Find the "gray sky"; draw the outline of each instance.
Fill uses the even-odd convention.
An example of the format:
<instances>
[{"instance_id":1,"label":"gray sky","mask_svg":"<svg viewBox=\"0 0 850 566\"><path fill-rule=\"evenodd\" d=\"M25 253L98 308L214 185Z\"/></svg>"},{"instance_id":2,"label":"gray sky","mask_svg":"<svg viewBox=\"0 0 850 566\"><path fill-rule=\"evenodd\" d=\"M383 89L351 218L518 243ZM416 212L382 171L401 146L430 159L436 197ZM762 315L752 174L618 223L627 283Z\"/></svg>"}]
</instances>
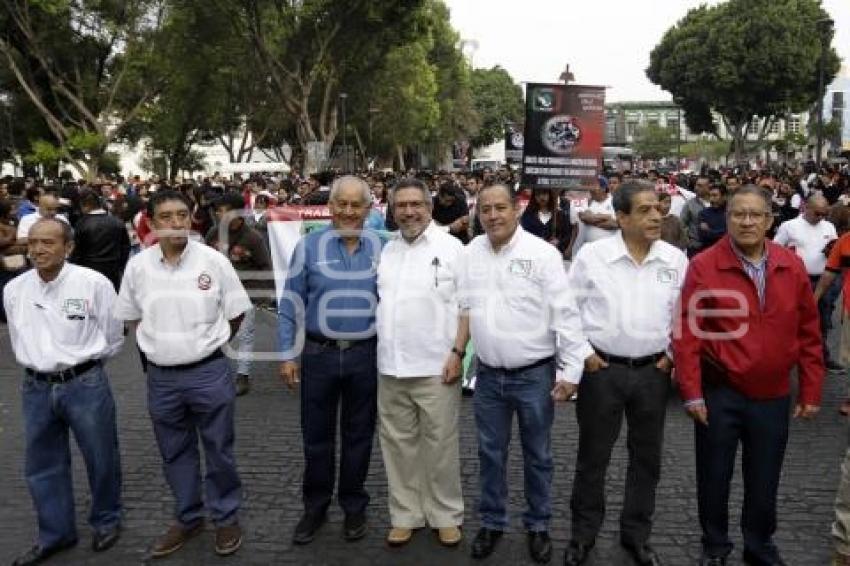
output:
<instances>
[{"instance_id":1,"label":"gray sky","mask_svg":"<svg viewBox=\"0 0 850 566\"><path fill-rule=\"evenodd\" d=\"M718 0L444 0L451 10L451 21L463 39L478 41L478 48L472 54L474 67L489 67L498 64L507 69L516 81L556 82L567 62L578 83L610 86L606 96L607 101L645 100L670 100L670 95L652 84L646 77L644 71L649 62L649 54L665 31L685 15L689 9L703 3L718 4ZM848 0L823 0L822 4L835 21L836 34L833 43L846 66L850 67L850 8ZM467 46L466 53L472 52L472 46Z\"/></svg>"}]
</instances>

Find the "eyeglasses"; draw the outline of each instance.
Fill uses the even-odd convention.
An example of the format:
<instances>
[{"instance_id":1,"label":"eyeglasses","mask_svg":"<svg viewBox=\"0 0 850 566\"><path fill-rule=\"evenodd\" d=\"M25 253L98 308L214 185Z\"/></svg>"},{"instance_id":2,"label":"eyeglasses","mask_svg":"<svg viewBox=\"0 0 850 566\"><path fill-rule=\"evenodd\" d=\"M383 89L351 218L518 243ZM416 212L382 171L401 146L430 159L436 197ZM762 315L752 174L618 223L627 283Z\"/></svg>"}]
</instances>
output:
<instances>
[{"instance_id":1,"label":"eyeglasses","mask_svg":"<svg viewBox=\"0 0 850 566\"><path fill-rule=\"evenodd\" d=\"M773 214L766 212L750 211L732 210L730 214L731 219L737 222L742 222L746 220L760 221L772 215Z\"/></svg>"}]
</instances>

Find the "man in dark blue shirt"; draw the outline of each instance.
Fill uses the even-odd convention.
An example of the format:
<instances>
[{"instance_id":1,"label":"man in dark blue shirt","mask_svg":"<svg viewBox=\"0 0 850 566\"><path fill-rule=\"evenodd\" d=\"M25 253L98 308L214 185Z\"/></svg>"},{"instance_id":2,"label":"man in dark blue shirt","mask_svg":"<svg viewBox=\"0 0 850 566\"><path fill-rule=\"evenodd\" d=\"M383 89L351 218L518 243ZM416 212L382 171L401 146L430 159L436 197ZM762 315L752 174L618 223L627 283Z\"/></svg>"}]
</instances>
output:
<instances>
[{"instance_id":1,"label":"man in dark blue shirt","mask_svg":"<svg viewBox=\"0 0 850 566\"><path fill-rule=\"evenodd\" d=\"M701 245L701 249L704 250L711 246L719 240L725 235L727 230L726 221L726 198L727 192L725 187L718 185L712 187L709 192L709 200L710 206L701 210L698 217L699 221L699 234Z\"/></svg>"},{"instance_id":2,"label":"man in dark blue shirt","mask_svg":"<svg viewBox=\"0 0 850 566\"><path fill-rule=\"evenodd\" d=\"M327 229L310 233L301 239L294 250L279 308L279 338L283 361L280 370L282 379L291 390L301 381L301 417L305 462L302 491L305 510L292 538L295 544L309 544L323 522L334 492L337 407L341 410L339 426L341 433L338 500L345 514L344 536L348 541L362 538L366 532L365 509L370 499L364 485L368 470L376 419L377 385L375 311L377 303L377 266L383 244L377 233L363 228L370 209L371 195L368 185L358 177L346 176L335 180L328 199L333 223Z\"/></svg>"}]
</instances>

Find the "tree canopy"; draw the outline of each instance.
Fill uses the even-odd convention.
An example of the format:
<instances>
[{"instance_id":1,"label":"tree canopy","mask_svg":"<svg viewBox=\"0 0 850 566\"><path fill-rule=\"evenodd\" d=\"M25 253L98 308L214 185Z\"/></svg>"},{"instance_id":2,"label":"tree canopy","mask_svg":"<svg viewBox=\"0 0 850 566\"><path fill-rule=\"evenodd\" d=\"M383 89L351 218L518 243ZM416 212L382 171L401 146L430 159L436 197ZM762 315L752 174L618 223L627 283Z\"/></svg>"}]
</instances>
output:
<instances>
[{"instance_id":1,"label":"tree canopy","mask_svg":"<svg viewBox=\"0 0 850 566\"><path fill-rule=\"evenodd\" d=\"M747 126L754 115L764 118L764 132L777 119L790 113L808 110L824 93L818 91L818 63L825 46L824 85L829 84L839 70L840 59L830 44L833 34L820 28L819 22L829 17L818 0L730 0L721 4L693 9L666 33L650 54L650 64L646 72L650 80L669 92L685 112L685 119L691 131L717 134L711 115L712 110L720 114L735 143L737 156L740 160Z\"/></svg>"}]
</instances>

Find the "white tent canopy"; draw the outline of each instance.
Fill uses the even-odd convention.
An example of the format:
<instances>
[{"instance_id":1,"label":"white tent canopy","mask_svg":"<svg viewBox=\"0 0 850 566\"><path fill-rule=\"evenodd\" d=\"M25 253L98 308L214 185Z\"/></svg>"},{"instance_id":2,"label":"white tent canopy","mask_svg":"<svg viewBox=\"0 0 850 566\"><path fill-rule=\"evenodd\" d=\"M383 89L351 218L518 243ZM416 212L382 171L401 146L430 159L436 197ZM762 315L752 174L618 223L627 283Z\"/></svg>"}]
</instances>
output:
<instances>
[{"instance_id":1,"label":"white tent canopy","mask_svg":"<svg viewBox=\"0 0 850 566\"><path fill-rule=\"evenodd\" d=\"M285 173L290 171L290 166L283 162L248 162L244 163L224 163L215 168L225 174L248 173L275 172L283 172Z\"/></svg>"}]
</instances>

